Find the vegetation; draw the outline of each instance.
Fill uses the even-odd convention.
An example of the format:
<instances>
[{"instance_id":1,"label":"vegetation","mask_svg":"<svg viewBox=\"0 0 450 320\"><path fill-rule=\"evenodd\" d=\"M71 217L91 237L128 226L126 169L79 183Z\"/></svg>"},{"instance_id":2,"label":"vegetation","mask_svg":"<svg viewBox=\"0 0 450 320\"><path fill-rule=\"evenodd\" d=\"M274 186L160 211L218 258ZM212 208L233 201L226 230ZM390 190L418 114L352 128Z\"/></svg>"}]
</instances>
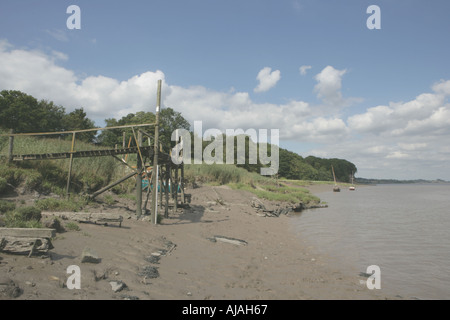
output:
<instances>
[{"instance_id":1,"label":"vegetation","mask_svg":"<svg viewBox=\"0 0 450 320\"><path fill-rule=\"evenodd\" d=\"M43 100L39 101L35 98L19 91L10 91L4 90L0 92L0 128L7 129L13 129L18 133L49 132L69 131L74 130L90 129L94 128L94 123L87 118L83 108L74 110L74 111L66 115L64 107L54 105L54 103ZM80 134L79 139L88 142L93 142L96 132Z\"/></svg>"},{"instance_id":2,"label":"vegetation","mask_svg":"<svg viewBox=\"0 0 450 320\"><path fill-rule=\"evenodd\" d=\"M243 190L251 192L261 198L273 201L283 201L293 203L297 203L301 202L307 205L320 203L320 199L309 192L306 188L294 187L289 186L282 180L276 180L272 178L262 176L255 172L251 172L233 165L209 165L204 164L200 165L186 165L185 176L187 183L195 184L198 183L207 183L211 185L228 185L232 188L238 190Z\"/></svg>"},{"instance_id":3,"label":"vegetation","mask_svg":"<svg viewBox=\"0 0 450 320\"><path fill-rule=\"evenodd\" d=\"M267 177L259 175L260 169L264 166L259 158L253 164L249 159L251 147L259 155L260 144L256 144L247 136L235 136L234 141L234 164L226 165L186 165L185 175L188 182L193 183L227 184L236 189L249 190L260 197L272 200L309 203L320 201L298 185L285 183L282 179L297 180L318 180L333 181L331 167L333 165L338 182L349 182L351 175L357 172L356 166L347 160L339 159L326 159L310 156L305 158L295 153L270 144L267 145L267 153L271 154L278 148L279 154L279 171L276 177ZM9 91L5 90L0 92L0 133L7 133L12 128L17 133L40 132L62 132L94 128L94 122L88 119L82 107L67 114L63 107L44 100L39 101L33 97L19 91ZM37 191L41 194L51 194L65 195L69 162L65 160L47 160L10 164L0 161L0 194L20 188L22 192ZM92 157L94 158L74 159L72 168L71 191L77 194L89 194L125 175L127 168L111 157ZM72 146L71 139L73 135L59 133L48 137L16 137L14 141L14 154L21 154L69 152ZM94 131L76 134L75 150L92 150L122 145L125 131L125 143L134 145L136 132L130 128L125 130L104 130L99 135ZM160 113L160 140L163 150L168 153L175 144L171 139L172 132L179 128L189 130L191 126L182 115L170 108L164 108ZM70 200L58 199L49 199L39 200L34 207L38 210L59 210L80 211L86 203L83 197L72 196ZM151 123L155 123L155 114L148 112L137 112L118 119L111 118L105 120L107 127ZM133 179L129 180L113 188L114 193L126 194L132 191L135 186ZM24 215L15 208L3 209L9 205L0 203L0 209L11 221ZM8 137L0 137L0 155L7 155ZM245 141L245 159L238 159L238 142ZM202 140L202 151L209 147L212 142ZM136 160L136 155L130 155L128 159L131 164ZM226 162L226 149L224 144L223 153L223 162ZM113 199L106 197L105 201L113 204ZM142 128L152 134L154 129ZM194 156L194 142L191 151ZM223 136L225 142L227 137Z\"/></svg>"},{"instance_id":4,"label":"vegetation","mask_svg":"<svg viewBox=\"0 0 450 320\"><path fill-rule=\"evenodd\" d=\"M42 227L40 222L41 216L41 212L38 208L34 207L23 207L15 209L12 206L6 210L0 217L0 226L11 228L38 228Z\"/></svg>"}]
</instances>

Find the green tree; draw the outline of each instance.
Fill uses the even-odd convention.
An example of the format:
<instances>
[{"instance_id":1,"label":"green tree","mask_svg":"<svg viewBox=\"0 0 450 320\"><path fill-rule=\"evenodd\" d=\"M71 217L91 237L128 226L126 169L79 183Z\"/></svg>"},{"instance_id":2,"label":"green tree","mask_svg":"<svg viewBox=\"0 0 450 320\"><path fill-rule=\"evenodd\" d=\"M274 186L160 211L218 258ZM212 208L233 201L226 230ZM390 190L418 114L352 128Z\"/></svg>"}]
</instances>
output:
<instances>
[{"instance_id":1,"label":"green tree","mask_svg":"<svg viewBox=\"0 0 450 320\"><path fill-rule=\"evenodd\" d=\"M175 144L171 139L172 132L178 129L183 129L190 130L190 123L183 117L181 113L175 111L171 108L163 108L160 113L160 123L159 134L160 142L163 146L164 150L167 154ZM151 112L142 112L142 111L135 114L131 113L123 117L119 120L112 118L105 120L107 127L132 125L137 124L155 123L157 117ZM99 135L98 140L100 144L107 146L113 146L116 144L122 144L124 131L126 132L127 142L129 137L133 137L132 141L134 146L134 139L132 129L120 130L112 129L114 130L105 130ZM147 133L153 136L154 132L154 127L150 128L144 128Z\"/></svg>"},{"instance_id":2,"label":"green tree","mask_svg":"<svg viewBox=\"0 0 450 320\"><path fill-rule=\"evenodd\" d=\"M61 121L65 113L64 107L55 106L53 102L49 102L45 100L38 101L37 99L20 91L11 91L3 90L0 94L0 127L7 129L13 129L18 133L47 132L61 131L62 128Z\"/></svg>"},{"instance_id":3,"label":"green tree","mask_svg":"<svg viewBox=\"0 0 450 320\"><path fill-rule=\"evenodd\" d=\"M83 109L84 108L79 108L81 109L76 109L68 114L65 114L62 118L61 124L64 131L74 131L79 130L92 129L95 127L93 121L89 119ZM90 142L90 143L94 142L97 131L93 131L89 132L77 133L76 138L86 142Z\"/></svg>"}]
</instances>

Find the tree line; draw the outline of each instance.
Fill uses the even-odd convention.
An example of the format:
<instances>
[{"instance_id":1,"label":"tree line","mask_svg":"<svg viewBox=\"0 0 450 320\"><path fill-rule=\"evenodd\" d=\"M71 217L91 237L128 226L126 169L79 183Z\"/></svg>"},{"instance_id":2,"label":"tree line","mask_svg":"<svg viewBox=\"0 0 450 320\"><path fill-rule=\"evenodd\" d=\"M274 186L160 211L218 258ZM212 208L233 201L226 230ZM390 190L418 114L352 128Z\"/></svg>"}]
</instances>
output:
<instances>
[{"instance_id":1,"label":"tree line","mask_svg":"<svg viewBox=\"0 0 450 320\"><path fill-rule=\"evenodd\" d=\"M16 133L51 132L59 132L90 129L96 128L94 122L88 118L83 108L78 108L71 112L67 113L64 107L56 105L50 101L37 99L20 91L12 91L2 90L0 94L0 130L14 129ZM333 180L331 165L334 168L337 180L343 182L349 182L351 178L357 171L356 165L344 159L326 159L310 156L305 158L289 150L279 148L279 168L278 175L287 179L304 180L314 180L329 181ZM174 147L175 142L171 140L172 132L176 129L183 129L190 130L190 124L182 115L171 108L163 108L160 113L160 143L166 153ZM103 146L112 147L123 144L123 130L113 129L99 132L94 131L77 134L77 139ZM137 124L154 123L157 117L151 112L138 112L129 114L119 119L111 118L105 119L106 126L111 127ZM248 158L249 154L250 139L246 136L245 145L245 164L237 164L237 156L234 157L236 165L253 172L259 172L262 165L258 159L257 164L251 164ZM126 137L133 137L132 129L125 129ZM237 155L237 137L235 137L234 149ZM202 146L204 150L210 142L203 142ZM269 144L267 149L269 153L274 146ZM67 139L72 138L66 134ZM190 133L193 139L193 132ZM193 149L191 154L195 154Z\"/></svg>"}]
</instances>

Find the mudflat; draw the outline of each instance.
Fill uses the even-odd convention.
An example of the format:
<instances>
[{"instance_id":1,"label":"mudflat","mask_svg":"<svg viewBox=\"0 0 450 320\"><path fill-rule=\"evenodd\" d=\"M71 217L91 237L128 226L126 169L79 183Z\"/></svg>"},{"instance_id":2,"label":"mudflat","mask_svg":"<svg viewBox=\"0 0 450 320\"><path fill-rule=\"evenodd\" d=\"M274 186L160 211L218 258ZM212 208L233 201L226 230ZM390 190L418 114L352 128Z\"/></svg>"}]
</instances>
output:
<instances>
[{"instance_id":1,"label":"mudflat","mask_svg":"<svg viewBox=\"0 0 450 320\"><path fill-rule=\"evenodd\" d=\"M326 256L316 254L313 249L306 246L292 228L289 216L267 217L254 206L255 196L248 192L231 189L225 186L202 186L186 191L193 196L189 207L173 212L158 225L153 225L146 219L138 221L132 211L119 203L109 207L101 208L102 212L120 213L124 218L121 227L113 223L106 225L83 223L78 224L81 230L59 233L52 242L54 247L46 256L28 256L0 253L0 288L17 289L0 292L0 299L55 300L79 299L88 300L134 299L147 300L243 300L247 299L282 300L323 299L392 299L380 291L367 289L362 278L355 274L344 274L339 272ZM67 271L69 266L78 266L80 271L79 289L73 289L73 273ZM86 249L98 256L91 262L82 262L82 254ZM268 207L281 207L284 203L271 203L258 199Z\"/></svg>"}]
</instances>

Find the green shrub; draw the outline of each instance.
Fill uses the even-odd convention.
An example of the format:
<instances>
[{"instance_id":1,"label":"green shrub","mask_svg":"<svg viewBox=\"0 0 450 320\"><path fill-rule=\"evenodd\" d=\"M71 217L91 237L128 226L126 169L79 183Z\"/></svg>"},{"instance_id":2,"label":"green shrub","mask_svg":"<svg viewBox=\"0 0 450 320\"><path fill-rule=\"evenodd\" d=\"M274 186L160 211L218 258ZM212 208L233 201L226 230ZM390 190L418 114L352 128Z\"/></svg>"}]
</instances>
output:
<instances>
[{"instance_id":1,"label":"green shrub","mask_svg":"<svg viewBox=\"0 0 450 320\"><path fill-rule=\"evenodd\" d=\"M75 212L79 211L86 205L86 201L80 198L73 197L69 199L61 199L49 198L38 200L35 205L38 208L43 211L71 211Z\"/></svg>"},{"instance_id":2,"label":"green shrub","mask_svg":"<svg viewBox=\"0 0 450 320\"><path fill-rule=\"evenodd\" d=\"M13 211L9 211L4 214L3 222L7 228L41 228L42 226L39 220L41 219L41 211L34 207L22 207Z\"/></svg>"},{"instance_id":3,"label":"green shrub","mask_svg":"<svg viewBox=\"0 0 450 320\"><path fill-rule=\"evenodd\" d=\"M79 231L81 230L77 223L73 222L68 222L65 226L66 229L72 231Z\"/></svg>"},{"instance_id":4,"label":"green shrub","mask_svg":"<svg viewBox=\"0 0 450 320\"><path fill-rule=\"evenodd\" d=\"M15 210L16 215L21 219L25 221L29 221L34 220L39 221L42 217L41 212L42 211L35 207L22 207Z\"/></svg>"},{"instance_id":5,"label":"green shrub","mask_svg":"<svg viewBox=\"0 0 450 320\"><path fill-rule=\"evenodd\" d=\"M16 207L15 203L13 202L2 200L0 200L0 213L5 213L9 211L13 211Z\"/></svg>"},{"instance_id":6,"label":"green shrub","mask_svg":"<svg viewBox=\"0 0 450 320\"><path fill-rule=\"evenodd\" d=\"M0 178L0 194L6 192L8 187L7 180L1 177Z\"/></svg>"}]
</instances>

